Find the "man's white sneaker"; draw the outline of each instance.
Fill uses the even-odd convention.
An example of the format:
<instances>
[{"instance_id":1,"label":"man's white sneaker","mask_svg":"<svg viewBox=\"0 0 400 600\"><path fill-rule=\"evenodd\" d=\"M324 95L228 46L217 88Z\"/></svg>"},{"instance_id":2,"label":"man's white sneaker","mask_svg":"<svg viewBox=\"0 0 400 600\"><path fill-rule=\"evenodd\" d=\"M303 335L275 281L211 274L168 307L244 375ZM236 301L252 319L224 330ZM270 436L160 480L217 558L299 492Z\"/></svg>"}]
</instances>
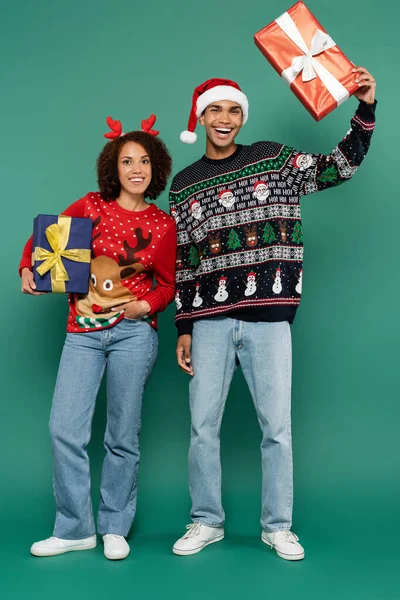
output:
<instances>
[{"instance_id":1,"label":"man's white sneaker","mask_svg":"<svg viewBox=\"0 0 400 600\"><path fill-rule=\"evenodd\" d=\"M290 531L286 530L281 530L271 533L263 531L261 537L262 541L276 551L279 556L284 559L294 561L303 559L305 555L304 549L300 544L296 535Z\"/></svg>"},{"instance_id":2,"label":"man's white sneaker","mask_svg":"<svg viewBox=\"0 0 400 600\"><path fill-rule=\"evenodd\" d=\"M120 560L124 559L128 556L130 552L130 548L124 537L119 535L113 534L103 534L104 548L104 554L107 559L112 560Z\"/></svg>"},{"instance_id":3,"label":"man's white sneaker","mask_svg":"<svg viewBox=\"0 0 400 600\"><path fill-rule=\"evenodd\" d=\"M187 531L184 536L177 540L173 547L173 553L177 555L190 555L201 551L206 546L224 539L224 528L211 527L198 523L193 523L186 526Z\"/></svg>"},{"instance_id":4,"label":"man's white sneaker","mask_svg":"<svg viewBox=\"0 0 400 600\"><path fill-rule=\"evenodd\" d=\"M76 540L70 540L58 538L53 536L47 539L34 543L31 547L30 551L33 556L44 557L57 555L72 551L85 550L96 548L97 542L96 534L88 538Z\"/></svg>"}]
</instances>

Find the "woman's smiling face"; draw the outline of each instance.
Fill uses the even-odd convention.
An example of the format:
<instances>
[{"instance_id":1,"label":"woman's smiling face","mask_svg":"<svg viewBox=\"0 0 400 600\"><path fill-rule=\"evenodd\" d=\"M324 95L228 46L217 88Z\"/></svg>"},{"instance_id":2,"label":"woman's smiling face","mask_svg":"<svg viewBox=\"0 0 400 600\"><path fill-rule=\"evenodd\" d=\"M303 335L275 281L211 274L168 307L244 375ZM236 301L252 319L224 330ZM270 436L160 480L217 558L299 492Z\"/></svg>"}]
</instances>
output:
<instances>
[{"instance_id":1,"label":"woman's smiling face","mask_svg":"<svg viewBox=\"0 0 400 600\"><path fill-rule=\"evenodd\" d=\"M152 169L149 155L143 146L134 142L127 142L121 149L118 159L118 174L121 188L130 194L139 194L143 196L151 181L152 175Z\"/></svg>"}]
</instances>

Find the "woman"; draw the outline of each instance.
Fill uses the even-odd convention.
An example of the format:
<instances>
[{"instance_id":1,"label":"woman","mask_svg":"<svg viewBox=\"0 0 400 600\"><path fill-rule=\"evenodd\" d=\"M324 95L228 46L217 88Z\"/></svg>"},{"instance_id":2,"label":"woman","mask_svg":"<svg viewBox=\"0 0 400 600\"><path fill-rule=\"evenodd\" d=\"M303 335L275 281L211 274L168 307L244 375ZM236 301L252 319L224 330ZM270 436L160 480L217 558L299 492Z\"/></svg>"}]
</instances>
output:
<instances>
[{"instance_id":1,"label":"woman","mask_svg":"<svg viewBox=\"0 0 400 600\"><path fill-rule=\"evenodd\" d=\"M165 188L171 169L171 159L165 146L152 129L155 120L153 116L142 123L142 130L123 134L120 122L107 119L112 131L104 136L110 138L97 160L99 192L89 193L64 211L64 215L90 218L93 222L91 273L89 292L86 296L70 295L67 335L61 359L51 411L50 426L54 467L54 491L56 506L56 519L52 538L32 544L31 553L37 556L50 556L74 550L90 549L96 547L96 532L90 495L89 462L86 449L91 433L91 425L97 394L105 369L107 373L107 424L104 443L106 450L101 479L101 499L98 516L98 532L103 535L105 556L109 559L124 559L131 551L125 539L133 522L136 508L140 421L143 391L157 356L156 313L164 310L174 297L176 238L175 220L146 199L155 200ZM20 266L23 293L38 295L31 271L32 237L25 246ZM153 274L156 282L153 290Z\"/></svg>"}]
</instances>

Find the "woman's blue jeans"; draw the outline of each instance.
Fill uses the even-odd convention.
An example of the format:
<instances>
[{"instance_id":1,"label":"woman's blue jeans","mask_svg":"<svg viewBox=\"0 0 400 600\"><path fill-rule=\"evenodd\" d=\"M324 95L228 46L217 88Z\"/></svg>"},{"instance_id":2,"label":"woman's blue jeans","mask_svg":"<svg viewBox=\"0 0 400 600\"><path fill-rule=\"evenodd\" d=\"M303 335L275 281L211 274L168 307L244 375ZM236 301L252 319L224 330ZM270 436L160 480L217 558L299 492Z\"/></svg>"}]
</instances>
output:
<instances>
[{"instance_id":1,"label":"woman's blue jeans","mask_svg":"<svg viewBox=\"0 0 400 600\"><path fill-rule=\"evenodd\" d=\"M105 370L107 377L107 424L104 441L106 453L103 464L101 480L101 499L98 515L98 530L100 534L112 533L127 536L136 512L137 480L140 454L139 449L142 398L145 386L157 357L157 334L146 321L125 319L112 328L84 333L67 334L59 368L50 417L50 429L54 466L53 477L56 506L56 517L53 535L65 539L81 539L93 535L96 531L91 500L89 459L86 449L91 436L91 427L97 394Z\"/></svg>"}]
</instances>

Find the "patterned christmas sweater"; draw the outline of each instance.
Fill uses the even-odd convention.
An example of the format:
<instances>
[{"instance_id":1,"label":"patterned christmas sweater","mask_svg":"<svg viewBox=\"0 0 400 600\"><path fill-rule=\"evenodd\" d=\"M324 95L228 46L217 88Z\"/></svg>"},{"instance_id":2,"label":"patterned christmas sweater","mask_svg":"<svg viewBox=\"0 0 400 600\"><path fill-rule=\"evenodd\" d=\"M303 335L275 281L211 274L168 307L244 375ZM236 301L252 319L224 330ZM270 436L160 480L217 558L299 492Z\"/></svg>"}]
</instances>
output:
<instances>
[{"instance_id":1,"label":"patterned christmas sweater","mask_svg":"<svg viewBox=\"0 0 400 600\"><path fill-rule=\"evenodd\" d=\"M114 312L110 309L133 300L146 300L151 308L150 315L145 318L153 327L157 327L156 313L163 311L174 298L175 285L176 237L176 224L170 216L153 204L142 211L131 211L123 208L114 200L105 202L98 192L88 194L68 207L62 214L73 217L91 218L93 222L91 274L88 295L69 294L69 312L67 326L67 331L73 333L84 332L111 327L124 318L124 311ZM32 267L31 259L33 240L32 235L25 246L19 268ZM156 283L153 290L153 276Z\"/></svg>"},{"instance_id":2,"label":"patterned christmas sweater","mask_svg":"<svg viewBox=\"0 0 400 600\"><path fill-rule=\"evenodd\" d=\"M372 105L360 102L346 136L329 155L300 152L288 146L272 142L258 142L248 146L238 145L236 151L226 159L214 160L205 156L176 175L170 189L170 211L177 224L178 247L177 258L176 323L179 335L191 333L194 319L214 317L224 315L247 321L293 321L301 298L303 265L303 239L300 206L302 196L338 185L351 178L367 153L374 127L376 103Z\"/></svg>"}]
</instances>

